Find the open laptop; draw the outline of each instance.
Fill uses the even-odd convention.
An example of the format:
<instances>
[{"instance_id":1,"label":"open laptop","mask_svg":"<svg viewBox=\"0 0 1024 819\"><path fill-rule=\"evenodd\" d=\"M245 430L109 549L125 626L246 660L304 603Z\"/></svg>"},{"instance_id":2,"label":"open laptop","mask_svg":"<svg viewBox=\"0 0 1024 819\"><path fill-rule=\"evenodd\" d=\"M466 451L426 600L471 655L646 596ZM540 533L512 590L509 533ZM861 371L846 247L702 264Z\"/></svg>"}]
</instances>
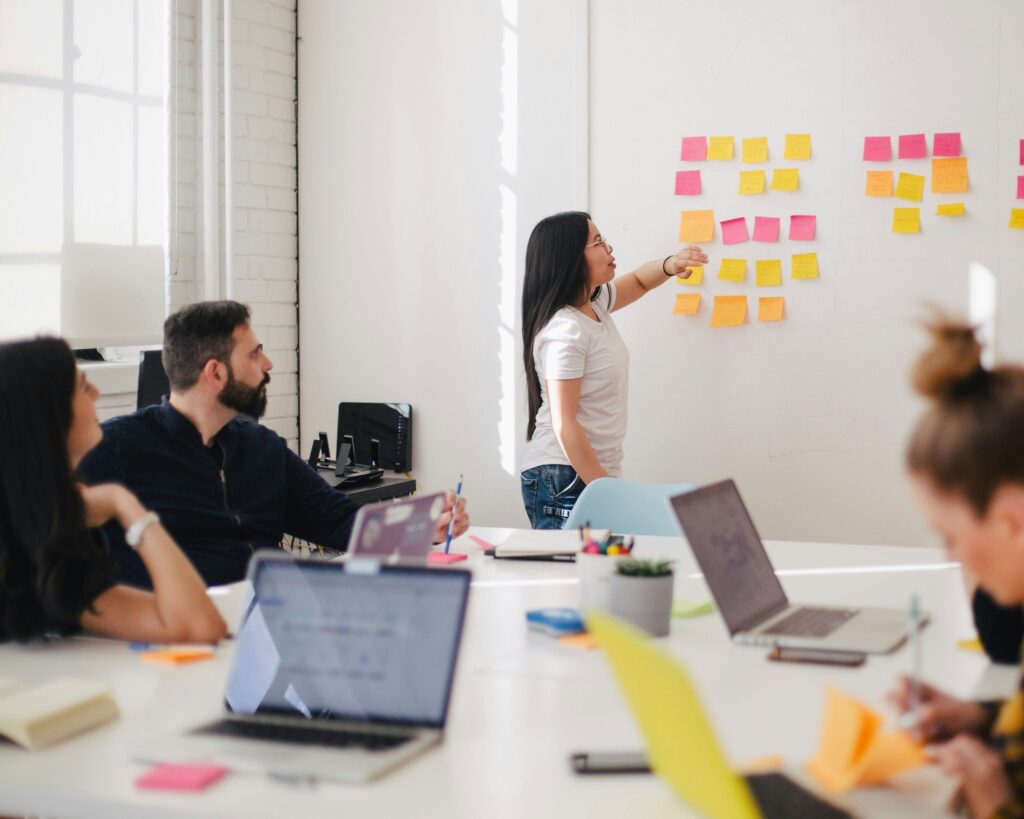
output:
<instances>
[{"instance_id":1,"label":"open laptop","mask_svg":"<svg viewBox=\"0 0 1024 819\"><path fill-rule=\"evenodd\" d=\"M444 506L445 492L437 492L394 501L360 507L354 521L348 545L350 559L370 557L380 561L391 563L412 561L422 563L431 551L433 535Z\"/></svg>"},{"instance_id":2,"label":"open laptop","mask_svg":"<svg viewBox=\"0 0 1024 819\"><path fill-rule=\"evenodd\" d=\"M605 614L588 610L586 617L588 628L605 654L644 736L652 770L666 781L678 796L711 819L794 819L848 819L849 814L819 798L782 774L774 773L740 776L729 767L685 669L671 658L659 652L641 632Z\"/></svg>"},{"instance_id":3,"label":"open laptop","mask_svg":"<svg viewBox=\"0 0 1024 819\"><path fill-rule=\"evenodd\" d=\"M292 559L289 555L257 553L250 562L249 577L255 592L237 637L225 694L225 714L219 719L136 749L134 758L150 762L205 763L287 777L360 783L372 780L441 741L447 716L470 583L469 571L383 566L371 560L346 563Z\"/></svg>"},{"instance_id":4,"label":"open laptop","mask_svg":"<svg viewBox=\"0 0 1024 819\"><path fill-rule=\"evenodd\" d=\"M669 498L669 503L692 550L733 640L739 643L758 645L804 647L867 653L887 653L901 644L907 636L908 616L906 610L892 609L797 605L788 600L734 482L727 480Z\"/></svg>"}]
</instances>

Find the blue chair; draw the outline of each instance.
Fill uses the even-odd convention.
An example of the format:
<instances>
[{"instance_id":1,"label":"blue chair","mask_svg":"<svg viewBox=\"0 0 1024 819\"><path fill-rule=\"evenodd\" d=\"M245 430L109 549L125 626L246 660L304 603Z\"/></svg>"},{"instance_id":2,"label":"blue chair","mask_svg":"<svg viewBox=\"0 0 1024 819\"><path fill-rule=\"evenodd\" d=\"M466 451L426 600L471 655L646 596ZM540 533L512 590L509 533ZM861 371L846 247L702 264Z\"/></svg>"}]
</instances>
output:
<instances>
[{"instance_id":1,"label":"blue chair","mask_svg":"<svg viewBox=\"0 0 1024 819\"><path fill-rule=\"evenodd\" d=\"M589 521L592 528L605 528L621 534L665 536L680 536L678 524L667 503L668 497L695 489L693 484L685 483L663 484L643 484L612 478L599 478L587 485L579 497L564 525L564 529L575 529Z\"/></svg>"}]
</instances>

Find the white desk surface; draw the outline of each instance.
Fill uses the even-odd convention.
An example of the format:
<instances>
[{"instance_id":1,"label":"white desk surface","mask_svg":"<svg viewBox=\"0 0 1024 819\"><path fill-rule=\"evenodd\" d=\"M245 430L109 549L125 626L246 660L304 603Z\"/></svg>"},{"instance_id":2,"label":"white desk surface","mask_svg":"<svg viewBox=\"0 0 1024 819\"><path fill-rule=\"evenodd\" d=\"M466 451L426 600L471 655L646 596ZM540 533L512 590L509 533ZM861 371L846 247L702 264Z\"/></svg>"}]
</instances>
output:
<instances>
[{"instance_id":1,"label":"white desk surface","mask_svg":"<svg viewBox=\"0 0 1024 819\"><path fill-rule=\"evenodd\" d=\"M577 604L576 565L569 563L498 561L484 556L465 535L451 549L469 553L474 580L445 743L372 784L291 786L260 777L232 774L201 794L138 791L132 783L146 767L129 761L128 749L136 743L218 716L232 643L222 644L214 661L172 668L145 664L123 643L82 637L51 645L0 645L0 674L33 683L63 676L90 676L109 683L122 711L122 719L46 750L32 753L0 743L0 814L114 817L228 816L481 817L526 816L688 816L693 814L653 776L576 777L566 761L571 751L638 749L641 740L601 653L571 648L526 629L524 612L532 608ZM909 670L910 656L905 647L886 657L872 657L859 670L767 662L764 649L731 645L718 614L673 621L671 635L657 642L688 665L728 756L737 764L767 754L780 754L793 769L802 765L815 749L826 682L885 711L884 696L897 674ZM955 640L974 635L959 570L940 550L770 541L768 550L790 597L799 602L905 607L915 591L933 618L922 634L926 678L961 696L1002 696L1014 688L1017 669L993 666L981 655L956 649ZM934 775L908 776L902 787L856 791L845 804L861 816L926 816L934 802ZM636 555L670 557L676 560L676 599L709 599L685 543L673 538L638 538ZM475 527L471 532L493 543L502 541L511 530ZM930 801L911 793L931 788Z\"/></svg>"}]
</instances>

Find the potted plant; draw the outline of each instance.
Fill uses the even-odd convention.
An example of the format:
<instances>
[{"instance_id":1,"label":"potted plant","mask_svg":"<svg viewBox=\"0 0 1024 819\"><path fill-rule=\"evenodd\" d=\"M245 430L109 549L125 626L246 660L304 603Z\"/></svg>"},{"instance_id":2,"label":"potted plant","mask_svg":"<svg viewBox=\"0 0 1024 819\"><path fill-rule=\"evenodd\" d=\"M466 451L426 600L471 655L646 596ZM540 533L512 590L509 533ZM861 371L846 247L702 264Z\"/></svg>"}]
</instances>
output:
<instances>
[{"instance_id":1,"label":"potted plant","mask_svg":"<svg viewBox=\"0 0 1024 819\"><path fill-rule=\"evenodd\" d=\"M617 561L616 574L612 577L609 592L609 609L614 614L655 636L664 636L669 633L673 594L674 579L670 561L629 559Z\"/></svg>"}]
</instances>

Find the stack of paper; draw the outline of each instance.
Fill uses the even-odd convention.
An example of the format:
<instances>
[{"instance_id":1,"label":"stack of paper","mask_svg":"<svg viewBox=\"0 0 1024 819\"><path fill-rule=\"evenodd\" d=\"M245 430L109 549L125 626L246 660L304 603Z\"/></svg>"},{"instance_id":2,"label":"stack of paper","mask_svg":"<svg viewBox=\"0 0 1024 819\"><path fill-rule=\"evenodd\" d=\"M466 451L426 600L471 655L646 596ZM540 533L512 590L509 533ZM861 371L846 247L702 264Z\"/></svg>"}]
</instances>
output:
<instances>
[{"instance_id":1,"label":"stack of paper","mask_svg":"<svg viewBox=\"0 0 1024 819\"><path fill-rule=\"evenodd\" d=\"M517 530L507 540L495 547L495 557L501 558L518 557L549 557L557 555L574 555L581 551L583 544L578 530ZM591 529L589 533L590 538L599 543L606 539L611 531L607 529Z\"/></svg>"}]
</instances>

